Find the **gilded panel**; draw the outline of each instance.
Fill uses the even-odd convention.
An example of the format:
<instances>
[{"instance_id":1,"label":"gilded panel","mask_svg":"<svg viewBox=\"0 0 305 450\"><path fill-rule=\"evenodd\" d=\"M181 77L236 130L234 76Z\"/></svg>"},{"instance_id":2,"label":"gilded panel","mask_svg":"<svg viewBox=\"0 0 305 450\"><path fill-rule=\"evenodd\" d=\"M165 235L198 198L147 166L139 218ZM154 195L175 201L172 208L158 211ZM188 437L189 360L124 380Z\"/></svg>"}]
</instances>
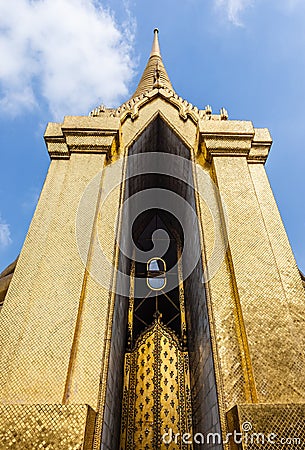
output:
<instances>
[{"instance_id":1,"label":"gilded panel","mask_svg":"<svg viewBox=\"0 0 305 450\"><path fill-rule=\"evenodd\" d=\"M253 392L257 392L258 401L265 402L285 402L294 400L301 401L304 397L303 387L304 357L300 352L294 334L294 325L286 298L274 253L250 174L246 158L240 157L216 157L214 163L217 183L227 208L229 223L229 246L232 264L231 271L236 282L235 287L236 304L239 310L239 319L241 326L243 347L247 371Z\"/></svg>"},{"instance_id":2,"label":"gilded panel","mask_svg":"<svg viewBox=\"0 0 305 450\"><path fill-rule=\"evenodd\" d=\"M62 402L70 359L82 291L85 269L77 248L75 226L75 218L80 199L86 186L102 167L104 155L82 155L72 154L70 160L52 161L48 176L18 263L12 284L0 317L0 337L1 341L0 372L1 399L3 403L51 403ZM96 352L92 352L95 366L99 374L101 362L100 343ZM92 216L87 219L92 228ZM75 395L74 402L78 401ZM100 326L98 321L95 326Z\"/></svg>"},{"instance_id":3,"label":"gilded panel","mask_svg":"<svg viewBox=\"0 0 305 450\"><path fill-rule=\"evenodd\" d=\"M86 405L71 405L67 406L56 404L58 405L4 405L0 406L1 419L0 432L0 449L5 450L9 449L16 450L31 450L36 449L57 450L61 448L68 450L91 450L95 415L94 411Z\"/></svg>"},{"instance_id":4,"label":"gilded panel","mask_svg":"<svg viewBox=\"0 0 305 450\"><path fill-rule=\"evenodd\" d=\"M229 428L229 432L233 434L230 439L230 450L283 450L285 449L300 450L305 448L305 404L262 404L250 405L242 404L236 406L227 413Z\"/></svg>"},{"instance_id":5,"label":"gilded panel","mask_svg":"<svg viewBox=\"0 0 305 450\"><path fill-rule=\"evenodd\" d=\"M238 402L242 402L246 400L245 382L240 349L241 344L239 339L240 331L238 322L233 290L232 277L227 253L225 233L220 202L215 189L211 188L212 183L208 190L206 178L211 178L209 164L196 171L199 209L200 218L202 226L203 240L206 256L206 260L209 261L216 246L223 252L223 258L221 263L209 281L209 300L212 311L211 324L215 334L216 345L214 357L216 367L219 372L221 389L218 390L222 393L224 403L223 406L226 410ZM223 230L216 235L216 228ZM221 242L215 242L216 238L221 240Z\"/></svg>"},{"instance_id":6,"label":"gilded panel","mask_svg":"<svg viewBox=\"0 0 305 450\"><path fill-rule=\"evenodd\" d=\"M168 445L161 438L166 433L179 434L192 433L192 414L189 375L189 364L187 352L180 351L178 340L171 331L157 321L138 340L133 351L125 355L125 374L123 398L121 433L121 450L127 450L137 448L142 448L147 450L164 449L170 448L171 450L190 449L190 445L183 444L180 439Z\"/></svg>"},{"instance_id":7,"label":"gilded panel","mask_svg":"<svg viewBox=\"0 0 305 450\"><path fill-rule=\"evenodd\" d=\"M134 121L129 118L122 124L122 138L125 145L129 145L144 129L147 125L158 112L162 114L171 125L171 126L177 133L183 142L186 142L189 147L193 147L196 140L196 125L189 119L185 121L180 118L178 110L174 106L170 105L165 101L160 98L156 98L143 107L140 111L139 117Z\"/></svg>"},{"instance_id":8,"label":"gilded panel","mask_svg":"<svg viewBox=\"0 0 305 450\"><path fill-rule=\"evenodd\" d=\"M305 345L305 326L304 312L305 296L298 268L283 224L263 165L261 164L250 164L249 169L251 175L266 229L269 237L277 268L278 269L289 310L294 326L291 331L294 335L295 344L299 349L301 355ZM300 376L300 382L303 392L305 391L305 381Z\"/></svg>"}]
</instances>

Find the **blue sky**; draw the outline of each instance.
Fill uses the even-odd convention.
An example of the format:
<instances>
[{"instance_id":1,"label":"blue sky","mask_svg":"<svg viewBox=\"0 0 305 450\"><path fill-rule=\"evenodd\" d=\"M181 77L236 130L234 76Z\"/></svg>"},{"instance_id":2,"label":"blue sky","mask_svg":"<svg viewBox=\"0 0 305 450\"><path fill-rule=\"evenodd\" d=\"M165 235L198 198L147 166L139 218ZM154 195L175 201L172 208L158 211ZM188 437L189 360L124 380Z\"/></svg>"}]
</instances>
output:
<instances>
[{"instance_id":1,"label":"blue sky","mask_svg":"<svg viewBox=\"0 0 305 450\"><path fill-rule=\"evenodd\" d=\"M43 139L44 130L48 121L62 121L64 115L87 115L92 108L102 103L110 107L123 103L134 90L147 60L151 46L154 28L158 27L163 60L176 92L201 109L209 103L216 113L222 106L228 110L230 119L252 120L256 127L269 127L274 141L266 168L299 267L305 272L305 247L304 243L305 213L304 205L305 191L305 156L304 141L305 105L305 3L301 0L183 0L144 1L140 0L119 1L67 0L13 0L0 3L0 180L0 271L15 258L20 251L48 169L49 159Z\"/></svg>"}]
</instances>

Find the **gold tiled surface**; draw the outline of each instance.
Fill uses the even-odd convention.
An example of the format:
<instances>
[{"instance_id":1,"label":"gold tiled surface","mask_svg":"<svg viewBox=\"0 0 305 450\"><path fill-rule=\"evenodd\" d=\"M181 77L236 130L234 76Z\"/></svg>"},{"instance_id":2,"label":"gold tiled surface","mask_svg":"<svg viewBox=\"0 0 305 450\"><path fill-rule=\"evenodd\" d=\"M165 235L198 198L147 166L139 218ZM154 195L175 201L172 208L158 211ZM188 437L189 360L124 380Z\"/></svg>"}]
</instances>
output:
<instances>
[{"instance_id":1,"label":"gold tiled surface","mask_svg":"<svg viewBox=\"0 0 305 450\"><path fill-rule=\"evenodd\" d=\"M117 219L120 191L120 183L112 192L109 197L105 198L108 187L113 185L113 178L118 181L122 176L119 165L113 170L107 170L103 173L101 182L102 190L97 221L93 234L91 253L88 264L88 273L83 288L83 306L79 337L77 344L77 353L75 359L74 374L71 383L71 389L69 402L86 402L90 400L90 404L93 408L97 408L98 400L98 393L102 367L104 346L106 337L106 329L109 319L109 294L113 273L113 261L115 250L115 240L117 228ZM101 262L100 255L101 250L107 259L108 265ZM123 325L117 332L124 333ZM88 223L88 230L92 229Z\"/></svg>"},{"instance_id":2,"label":"gold tiled surface","mask_svg":"<svg viewBox=\"0 0 305 450\"><path fill-rule=\"evenodd\" d=\"M97 224L97 234L98 244L94 245L90 265L92 272L101 274L103 279L109 280L110 291L107 300L103 305L107 306L106 325L105 329L103 363L100 373L101 381L98 408L98 414L96 431L93 448L98 450L101 444L106 449L112 449L119 437L119 422L120 418L117 412L117 405L121 403L120 390L123 367L123 354L125 349L126 315L128 304L125 298L115 294L110 290L115 288L116 280L116 274L115 267L118 267L118 255L117 240L120 235L120 224L118 218L122 189L121 183L123 166L119 161L116 165L109 165L103 176L103 188L101 192L101 206L99 212ZM99 248L101 248L108 264L101 264L98 256Z\"/></svg>"},{"instance_id":3,"label":"gold tiled surface","mask_svg":"<svg viewBox=\"0 0 305 450\"><path fill-rule=\"evenodd\" d=\"M69 147L82 148L85 153L86 149L92 151L93 148L96 147L96 152L100 152L103 148L107 149L110 148L114 137L113 135L107 136L100 134L95 133L90 135L82 134L72 134L66 136L66 142Z\"/></svg>"},{"instance_id":4,"label":"gold tiled surface","mask_svg":"<svg viewBox=\"0 0 305 450\"><path fill-rule=\"evenodd\" d=\"M97 406L98 382L102 359L102 338L107 308L105 294L100 296L100 289L94 286L88 297L88 304L85 308L86 324L83 330L86 335L87 349L83 348L81 332L75 337L78 310L81 300L85 269L78 252L75 233L75 218L80 198L86 186L102 167L105 155L84 155L72 154L70 160L52 161L43 191L26 239L0 319L1 354L0 359L0 398L3 403L61 403L63 399L73 341L76 337L80 342L82 349L78 351L78 361L87 361L86 369L77 371L77 379L73 378L73 403L83 402ZM104 308L104 322L95 312ZM88 223L92 222L92 217L87 218ZM88 347L91 351L90 359L88 355Z\"/></svg>"},{"instance_id":5,"label":"gold tiled surface","mask_svg":"<svg viewBox=\"0 0 305 450\"><path fill-rule=\"evenodd\" d=\"M199 125L200 131L201 150L208 161L211 162L213 156L218 155L241 154L246 155L249 153L254 134L254 131L252 123L248 121L221 121L201 120Z\"/></svg>"},{"instance_id":6,"label":"gold tiled surface","mask_svg":"<svg viewBox=\"0 0 305 450\"><path fill-rule=\"evenodd\" d=\"M27 330L30 319L34 301L33 297L39 296L39 291L33 294L35 290L37 278L39 279L40 266L44 258L44 249L46 245L49 229L52 223L52 219L56 214L57 198L62 190L67 166L67 162L54 161L49 170L46 183L44 187L19 260L19 264L6 299L6 303L2 311L0 319L0 339L1 343L0 376L1 400L14 402L13 397L24 401L19 392L18 380L22 386L23 377L23 388L30 388L27 375L27 362L18 362L21 343L26 333L30 334L30 330ZM48 380L44 387L46 396L45 401L53 402L48 396L52 394L48 392ZM38 346L38 336L33 328L32 339ZM46 273L41 281L45 284L48 275ZM64 380L64 374L60 373L59 379ZM41 399L33 399L35 403ZM23 375L19 373L23 368ZM60 401L60 393L57 400ZM35 251L32 250L35 245Z\"/></svg>"},{"instance_id":7,"label":"gold tiled surface","mask_svg":"<svg viewBox=\"0 0 305 450\"><path fill-rule=\"evenodd\" d=\"M285 298L294 327L291 331L293 333L296 345L299 350L301 356L305 347L304 316L305 294L298 268L282 221L263 165L259 164L249 165L250 172L268 235L283 287Z\"/></svg>"},{"instance_id":8,"label":"gold tiled surface","mask_svg":"<svg viewBox=\"0 0 305 450\"><path fill-rule=\"evenodd\" d=\"M49 122L47 125L44 135L45 137L49 137L54 138L54 137L58 138L63 136L62 128L62 124L58 122Z\"/></svg>"},{"instance_id":9,"label":"gold tiled surface","mask_svg":"<svg viewBox=\"0 0 305 450\"><path fill-rule=\"evenodd\" d=\"M170 89L172 89L172 86L165 68L163 64L162 59L159 55L153 54L149 59L136 90L132 96L132 98L142 95L153 88L156 67L157 63L160 73L160 82L161 86L165 86Z\"/></svg>"},{"instance_id":10,"label":"gold tiled surface","mask_svg":"<svg viewBox=\"0 0 305 450\"><path fill-rule=\"evenodd\" d=\"M86 284L86 289L81 322L77 344L77 351L75 357L68 396L68 403L79 403L88 402L92 408L97 409L100 380L103 358L103 353L105 338L105 332L108 316L108 306L109 292L98 283L88 276Z\"/></svg>"},{"instance_id":11,"label":"gold tiled surface","mask_svg":"<svg viewBox=\"0 0 305 450\"><path fill-rule=\"evenodd\" d=\"M238 402L246 400L245 383L240 350L240 343L239 339L240 331L238 324L237 315L234 298L230 268L228 258L226 255L226 245L223 233L219 234L221 240L220 247L223 251L224 255L224 259L219 268L209 282L210 299L213 317L210 317L211 322L211 326L214 330L216 339L217 363L215 364L219 371L221 385L221 389L224 403L223 408L228 409ZM208 261L211 257L215 243L215 229L223 226L219 209L219 202L215 191L211 188L208 190L206 186L206 176L210 176L210 168L208 164L203 171L203 167L197 170L197 177L199 198L201 219L206 256ZM213 205L213 211L208 207Z\"/></svg>"},{"instance_id":12,"label":"gold tiled surface","mask_svg":"<svg viewBox=\"0 0 305 450\"><path fill-rule=\"evenodd\" d=\"M118 118L110 117L109 112L99 117L65 116L63 123L49 123L44 136L47 147L51 158L70 158L70 152L94 153L110 152L113 141L118 139L118 134L120 122Z\"/></svg>"},{"instance_id":13,"label":"gold tiled surface","mask_svg":"<svg viewBox=\"0 0 305 450\"><path fill-rule=\"evenodd\" d=\"M281 404L271 405L265 404L247 405L245 404L236 406L227 413L229 432L234 433L234 430L239 433L243 433L243 443L238 445L233 443L231 438L230 446L230 450L284 450L288 449L297 450L305 449L305 404Z\"/></svg>"},{"instance_id":14,"label":"gold tiled surface","mask_svg":"<svg viewBox=\"0 0 305 450\"><path fill-rule=\"evenodd\" d=\"M120 117L122 124L128 115L132 120L136 120L139 117L140 111L145 105L157 97L161 98L173 106L178 110L180 118L185 121L189 118L197 125L199 118L205 118L208 120L224 120L224 116L220 115L209 115L206 109L200 110L188 101L180 97L172 90L166 87L153 88L149 91L124 103L120 107L113 111L113 116ZM90 113L94 116L105 113L105 111L99 111L98 107Z\"/></svg>"},{"instance_id":15,"label":"gold tiled surface","mask_svg":"<svg viewBox=\"0 0 305 450\"><path fill-rule=\"evenodd\" d=\"M109 308L109 287L113 276L112 267L99 266L98 250L100 245L112 265L115 253L116 215L119 203L119 189L113 192L98 216L97 239L92 242L88 263L94 274L102 271L105 282L101 285L96 277L86 272L77 250L75 235L75 217L81 195L87 185L104 164L106 155L90 154L72 154L69 160L53 160L0 318L0 400L4 403L87 403L97 409L101 370L109 355L109 347L105 354L105 336L111 337L108 323L113 305ZM293 256L271 192L262 165L248 165L245 157L216 156L213 160L216 180L227 206L229 221L229 247L226 257L210 283L208 303L220 408L229 409L234 404L255 399L255 391L260 402L305 401L305 394L303 349L305 344L303 311L304 297ZM259 157L265 158L269 148L267 132L255 132L250 122L228 121L204 121L199 131L205 133L210 152L216 148L218 154L248 154L254 133L258 141L252 162ZM108 130L112 136L119 130L119 119L103 113L98 117L66 117L64 123L48 127L46 135L58 156L69 157L66 144L60 141L69 128L71 145L93 145L109 147L111 139L93 136L96 129ZM158 96L142 107L137 119L123 118L121 151L134 141L158 112L169 123L187 147L196 148L198 136L195 122L190 119L182 120L179 110ZM200 210L207 257L211 254L214 242L213 217L201 199ZM102 181L102 197L113 179L120 180L121 172L110 172ZM85 221L91 231L98 194L97 190ZM92 137L76 135L82 127L92 131ZM113 372L108 373L108 386L115 386ZM210 360L211 385L215 385L213 375L214 367ZM106 388L102 385L100 406L103 410L103 397ZM114 417L107 417L109 430ZM220 227L220 216L216 216L216 226ZM213 200L217 210L218 200L215 196Z\"/></svg>"},{"instance_id":16,"label":"gold tiled surface","mask_svg":"<svg viewBox=\"0 0 305 450\"><path fill-rule=\"evenodd\" d=\"M255 163L259 162L264 163L268 156L272 143L272 138L268 129L266 128L255 128L254 131L255 131L254 140L253 138L251 149L248 156L248 162Z\"/></svg>"},{"instance_id":17,"label":"gold tiled surface","mask_svg":"<svg viewBox=\"0 0 305 450\"><path fill-rule=\"evenodd\" d=\"M233 136L237 137L238 136L245 137L254 135L254 130L253 125L251 121L232 120L224 121L214 121L201 119L200 122L200 132L205 134L209 134L214 136L217 134L221 134L229 136Z\"/></svg>"},{"instance_id":18,"label":"gold tiled surface","mask_svg":"<svg viewBox=\"0 0 305 450\"><path fill-rule=\"evenodd\" d=\"M58 158L68 159L70 154L67 145L63 142L49 142L48 145L48 151L51 158L55 156Z\"/></svg>"},{"instance_id":19,"label":"gold tiled surface","mask_svg":"<svg viewBox=\"0 0 305 450\"><path fill-rule=\"evenodd\" d=\"M1 421L0 428L0 450L36 450L40 449L51 450L90 450L92 443L95 415L94 411L86 405L45 405L4 405L0 406Z\"/></svg>"},{"instance_id":20,"label":"gold tiled surface","mask_svg":"<svg viewBox=\"0 0 305 450\"><path fill-rule=\"evenodd\" d=\"M235 292L237 304L240 308L240 319L244 328L242 340L246 358L250 364L248 372L260 402L276 402L301 401L305 399L304 370L304 356L301 354L296 332L300 330L302 339L303 333L300 326L297 330L285 294L277 260L270 239L249 171L246 158L240 157L216 157L214 161L217 183L226 205L229 219L229 247L232 263L231 272L235 279L236 287ZM283 252L288 244L279 234L277 245ZM299 317L300 322L304 323L302 317ZM272 210L269 215L273 215Z\"/></svg>"},{"instance_id":21,"label":"gold tiled surface","mask_svg":"<svg viewBox=\"0 0 305 450\"><path fill-rule=\"evenodd\" d=\"M79 116L65 116L61 127L65 130L99 130L113 131L119 129L120 122L119 118L114 117L110 117L106 110L106 113L101 115L97 117Z\"/></svg>"},{"instance_id":22,"label":"gold tiled surface","mask_svg":"<svg viewBox=\"0 0 305 450\"><path fill-rule=\"evenodd\" d=\"M177 109L160 98L157 98L146 104L141 110L141 113L135 122L128 117L122 125L122 133L124 145L129 145L144 129L156 114L159 113L165 118L165 122L169 122L183 142L186 142L188 146L194 147L196 139L196 125L190 120L183 121L179 116L179 112Z\"/></svg>"}]
</instances>

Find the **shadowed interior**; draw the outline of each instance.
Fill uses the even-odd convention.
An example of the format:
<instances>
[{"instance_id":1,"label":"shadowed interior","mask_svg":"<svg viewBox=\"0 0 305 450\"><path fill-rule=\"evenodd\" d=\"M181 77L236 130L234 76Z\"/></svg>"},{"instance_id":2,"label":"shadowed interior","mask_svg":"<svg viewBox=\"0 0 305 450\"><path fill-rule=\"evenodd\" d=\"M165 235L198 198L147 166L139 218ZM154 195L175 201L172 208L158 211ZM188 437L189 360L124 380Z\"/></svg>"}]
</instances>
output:
<instances>
[{"instance_id":1,"label":"shadowed interior","mask_svg":"<svg viewBox=\"0 0 305 450\"><path fill-rule=\"evenodd\" d=\"M203 433L220 432L220 422L213 360L210 336L210 331L202 269L202 263L200 258L193 271L183 282L187 325L187 348L189 353L193 420L193 431ZM196 203L193 185L193 175L190 162L190 151L162 119L159 115L148 126L129 149L129 156L151 152L168 153L182 157L177 159L177 164L174 168L176 177L151 172L150 167L141 166L141 174L137 174L137 158L128 158L126 170L127 181L125 188L124 201L143 190L156 188L174 192L184 199L196 212ZM201 248L197 215L185 221L186 229L182 229L181 225L171 213L157 208L145 210L136 219L132 225L133 241L129 235L130 210L124 207L122 217L122 228L120 240L128 250L129 255L133 254L135 261L138 249L145 251L152 249L151 235L155 230L161 228L167 231L170 239L170 247L165 255L155 255L163 258L169 269L177 262L177 242L183 248L186 234L191 235L189 252L196 254L196 249ZM119 448L120 418L118 407L121 403L122 396L124 356L127 349L127 334L128 298L117 295L115 302L106 401L102 442L105 448ZM152 323L155 306L154 302L147 302L145 307L143 303L141 319L144 321L134 320L133 333L133 343L146 326ZM132 265L131 259L121 253L120 256L117 283L124 283L120 273L130 274ZM145 263L137 263L134 269L139 278L147 276ZM181 338L179 319L170 323L172 328ZM173 303L178 304L178 288L168 292L173 299ZM172 317L174 312L163 308L164 322ZM141 302L140 297L137 301L137 290L135 282L135 302ZM182 266L182 273L186 271ZM213 448L221 449L217 445Z\"/></svg>"}]
</instances>

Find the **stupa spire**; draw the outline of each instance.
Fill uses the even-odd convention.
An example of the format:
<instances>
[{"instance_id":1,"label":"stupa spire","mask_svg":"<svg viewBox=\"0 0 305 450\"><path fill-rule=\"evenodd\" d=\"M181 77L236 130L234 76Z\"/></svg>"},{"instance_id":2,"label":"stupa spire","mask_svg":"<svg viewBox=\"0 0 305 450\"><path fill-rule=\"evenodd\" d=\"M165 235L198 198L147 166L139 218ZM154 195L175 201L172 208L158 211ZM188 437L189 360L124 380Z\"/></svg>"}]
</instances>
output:
<instances>
[{"instance_id":1,"label":"stupa spire","mask_svg":"<svg viewBox=\"0 0 305 450\"><path fill-rule=\"evenodd\" d=\"M158 35L159 31L158 28L155 28L154 31L154 38L152 48L150 55L150 57L155 56L159 56L161 59L161 54L160 49Z\"/></svg>"},{"instance_id":2,"label":"stupa spire","mask_svg":"<svg viewBox=\"0 0 305 450\"><path fill-rule=\"evenodd\" d=\"M154 36L152 48L148 61L140 81L136 90L132 97L133 98L153 89L154 88L159 88L164 87L173 90L173 88L163 63L161 54L160 49L158 35L159 31L156 27L154 30Z\"/></svg>"}]
</instances>

